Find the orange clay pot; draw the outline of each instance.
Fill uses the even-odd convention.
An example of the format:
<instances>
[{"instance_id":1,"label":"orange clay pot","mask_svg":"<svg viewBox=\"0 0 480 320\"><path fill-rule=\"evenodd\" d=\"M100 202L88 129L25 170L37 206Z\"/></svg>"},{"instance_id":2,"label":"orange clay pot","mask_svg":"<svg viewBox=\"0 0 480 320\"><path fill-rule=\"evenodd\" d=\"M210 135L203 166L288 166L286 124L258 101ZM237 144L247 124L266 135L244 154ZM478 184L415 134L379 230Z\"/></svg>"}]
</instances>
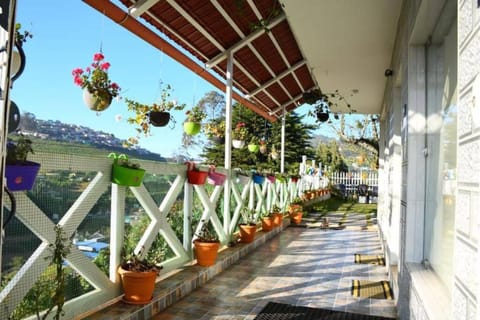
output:
<instances>
[{"instance_id":1,"label":"orange clay pot","mask_svg":"<svg viewBox=\"0 0 480 320\"><path fill-rule=\"evenodd\" d=\"M271 231L274 227L274 218L272 217L265 217L263 218L262 219L262 230L266 232L267 232Z\"/></svg>"},{"instance_id":2,"label":"orange clay pot","mask_svg":"<svg viewBox=\"0 0 480 320\"><path fill-rule=\"evenodd\" d=\"M195 239L194 244L195 250L195 254L197 261L198 265L203 266L210 266L214 265L217 257L220 243L218 242L203 242Z\"/></svg>"},{"instance_id":3,"label":"orange clay pot","mask_svg":"<svg viewBox=\"0 0 480 320\"><path fill-rule=\"evenodd\" d=\"M250 225L240 224L239 227L241 239L242 244L243 243L250 243L254 241L257 227L256 225Z\"/></svg>"},{"instance_id":4,"label":"orange clay pot","mask_svg":"<svg viewBox=\"0 0 480 320\"><path fill-rule=\"evenodd\" d=\"M303 215L303 212L299 211L301 212L295 212L290 214L290 216L291 222L297 225L301 223Z\"/></svg>"},{"instance_id":5,"label":"orange clay pot","mask_svg":"<svg viewBox=\"0 0 480 320\"><path fill-rule=\"evenodd\" d=\"M283 215L284 214L279 213L275 213L273 214L274 220L274 226L277 227L282 225Z\"/></svg>"},{"instance_id":6,"label":"orange clay pot","mask_svg":"<svg viewBox=\"0 0 480 320\"><path fill-rule=\"evenodd\" d=\"M124 295L122 300L126 303L131 304L145 304L152 300L152 295L154 290L156 277L157 277L158 273L157 271L140 272L130 271L119 267L118 272L121 278Z\"/></svg>"}]
</instances>

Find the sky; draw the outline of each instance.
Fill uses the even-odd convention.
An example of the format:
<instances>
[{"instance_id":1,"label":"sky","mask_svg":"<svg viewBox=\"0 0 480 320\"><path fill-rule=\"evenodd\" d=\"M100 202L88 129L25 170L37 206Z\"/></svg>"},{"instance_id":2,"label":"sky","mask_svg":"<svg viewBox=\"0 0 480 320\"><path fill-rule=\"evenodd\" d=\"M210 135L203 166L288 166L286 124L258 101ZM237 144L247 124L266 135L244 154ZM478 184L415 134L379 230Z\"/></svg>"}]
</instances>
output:
<instances>
[{"instance_id":1,"label":"sky","mask_svg":"<svg viewBox=\"0 0 480 320\"><path fill-rule=\"evenodd\" d=\"M18 106L21 112L32 112L38 120L58 120L65 123L81 125L113 134L120 139L125 139L136 134L134 127L126 122L129 115L126 104L120 99L116 98L108 109L100 113L93 112L84 105L82 98L82 89L73 83L72 70L77 67L86 68L92 61L93 55L101 50L110 64L109 77L120 85L122 96L147 104L157 102L161 93L161 83L170 84L173 88L172 97L180 103L186 103L189 109L208 92L217 89L169 57L79 0L50 0L46 1L30 0L18 0L16 21L22 25L22 30L27 30L34 35L23 46L26 56L26 65L23 74L14 82L11 93L11 98ZM168 128L154 128L152 137L140 138L140 146L168 158L180 152L182 136L182 123L185 117L183 111L176 111L173 115L178 123L173 130ZM296 110L301 114L308 111L307 106L303 106ZM306 122L313 123L313 118L306 117ZM318 133L329 135L328 131Z\"/></svg>"}]
</instances>

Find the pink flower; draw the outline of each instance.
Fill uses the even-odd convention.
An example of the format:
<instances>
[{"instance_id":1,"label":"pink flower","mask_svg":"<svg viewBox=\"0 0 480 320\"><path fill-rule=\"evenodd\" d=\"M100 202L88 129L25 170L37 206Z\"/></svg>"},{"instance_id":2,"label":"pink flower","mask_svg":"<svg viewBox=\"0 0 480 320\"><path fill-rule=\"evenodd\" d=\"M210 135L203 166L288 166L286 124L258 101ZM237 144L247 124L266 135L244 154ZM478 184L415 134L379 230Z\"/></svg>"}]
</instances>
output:
<instances>
[{"instance_id":1,"label":"pink flower","mask_svg":"<svg viewBox=\"0 0 480 320\"><path fill-rule=\"evenodd\" d=\"M104 55L101 53L98 53L94 54L93 60L96 61L102 61L104 59Z\"/></svg>"},{"instance_id":2,"label":"pink flower","mask_svg":"<svg viewBox=\"0 0 480 320\"><path fill-rule=\"evenodd\" d=\"M100 70L101 69L105 71L107 71L110 66L110 63L106 62L104 64L103 62L100 66Z\"/></svg>"},{"instance_id":3,"label":"pink flower","mask_svg":"<svg viewBox=\"0 0 480 320\"><path fill-rule=\"evenodd\" d=\"M86 72L88 73L92 72L91 71L90 67L86 67Z\"/></svg>"},{"instance_id":4,"label":"pink flower","mask_svg":"<svg viewBox=\"0 0 480 320\"><path fill-rule=\"evenodd\" d=\"M119 90L120 88L117 83L114 82L110 84L110 88L114 89Z\"/></svg>"},{"instance_id":5,"label":"pink flower","mask_svg":"<svg viewBox=\"0 0 480 320\"><path fill-rule=\"evenodd\" d=\"M75 76L74 79L74 83L79 86L82 86L83 82L82 78L78 76Z\"/></svg>"},{"instance_id":6,"label":"pink flower","mask_svg":"<svg viewBox=\"0 0 480 320\"><path fill-rule=\"evenodd\" d=\"M72 71L72 75L75 77L76 77L80 76L83 72L84 71L80 68L76 68Z\"/></svg>"}]
</instances>

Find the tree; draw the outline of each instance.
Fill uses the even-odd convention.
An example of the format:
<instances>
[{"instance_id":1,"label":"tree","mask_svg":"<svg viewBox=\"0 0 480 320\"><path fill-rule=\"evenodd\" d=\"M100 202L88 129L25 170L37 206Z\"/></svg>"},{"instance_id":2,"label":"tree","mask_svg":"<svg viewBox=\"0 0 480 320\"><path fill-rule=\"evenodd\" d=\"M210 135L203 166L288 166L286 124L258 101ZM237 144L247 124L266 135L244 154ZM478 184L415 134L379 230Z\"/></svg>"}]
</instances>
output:
<instances>
[{"instance_id":1,"label":"tree","mask_svg":"<svg viewBox=\"0 0 480 320\"><path fill-rule=\"evenodd\" d=\"M280 159L275 160L269 155L273 146L280 152L281 142L281 119L272 123L266 120L251 110L238 103L234 105L232 116L232 124L233 128L237 123L244 123L248 131L248 140L254 139L258 139L262 140L266 143L268 151L266 154L258 153L250 153L246 148L240 149L232 149L232 167L238 167L246 169L263 169L273 171L280 171ZM301 155L313 156L314 152L310 145L311 133L315 126L302 123L303 116L299 116L294 112L286 114L285 127L286 136L285 139L285 157L286 171L292 171L298 168L298 164L301 160ZM224 144L211 142L203 148L201 156L205 158L208 163L219 165L224 164Z\"/></svg>"},{"instance_id":2,"label":"tree","mask_svg":"<svg viewBox=\"0 0 480 320\"><path fill-rule=\"evenodd\" d=\"M340 152L336 141L334 140L329 142L319 144L316 150L316 159L324 166L328 166L330 171L334 172L339 171L344 171L342 172L348 171L348 167L344 160L343 156Z\"/></svg>"}]
</instances>

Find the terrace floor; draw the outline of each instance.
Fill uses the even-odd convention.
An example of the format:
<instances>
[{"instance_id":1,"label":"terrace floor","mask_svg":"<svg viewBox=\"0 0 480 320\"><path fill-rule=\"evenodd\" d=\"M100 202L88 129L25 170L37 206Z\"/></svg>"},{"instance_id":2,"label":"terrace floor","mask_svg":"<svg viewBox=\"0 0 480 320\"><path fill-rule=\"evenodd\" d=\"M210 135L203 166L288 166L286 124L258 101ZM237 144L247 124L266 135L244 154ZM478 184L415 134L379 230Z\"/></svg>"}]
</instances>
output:
<instances>
[{"instance_id":1,"label":"terrace floor","mask_svg":"<svg viewBox=\"0 0 480 320\"><path fill-rule=\"evenodd\" d=\"M355 264L354 253L371 254L383 254L375 225L367 227L364 215L350 214L342 223L341 228L334 224L339 215L331 215L330 229L314 228L287 227L284 231L226 270L203 286L157 315L152 319L253 319L269 301L289 304L395 318L396 309L394 300L386 300L366 298L357 298L351 295L351 280L388 280L387 267L368 264Z\"/></svg>"}]
</instances>

